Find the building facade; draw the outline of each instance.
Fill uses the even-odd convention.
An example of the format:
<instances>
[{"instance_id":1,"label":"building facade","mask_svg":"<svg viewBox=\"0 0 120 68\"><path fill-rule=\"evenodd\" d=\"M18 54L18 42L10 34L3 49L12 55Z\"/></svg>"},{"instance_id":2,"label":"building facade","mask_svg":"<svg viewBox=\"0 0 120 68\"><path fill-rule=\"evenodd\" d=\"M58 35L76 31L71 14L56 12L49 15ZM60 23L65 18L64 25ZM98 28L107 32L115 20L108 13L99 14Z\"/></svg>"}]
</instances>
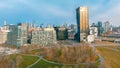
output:
<instances>
[{"instance_id":1,"label":"building facade","mask_svg":"<svg viewBox=\"0 0 120 68\"><path fill-rule=\"evenodd\" d=\"M22 24L18 24L17 26L13 25L10 25L10 31L7 36L7 44L18 46L24 46L22 45L27 44L27 24L23 23L25 24L20 23Z\"/></svg>"},{"instance_id":2,"label":"building facade","mask_svg":"<svg viewBox=\"0 0 120 68\"><path fill-rule=\"evenodd\" d=\"M79 42L82 41L86 40L89 32L89 28L88 17L88 8L86 7L79 7L78 9L77 7L76 14L77 16L77 20L78 32L77 36L78 35L77 37L80 37L77 39Z\"/></svg>"},{"instance_id":3,"label":"building facade","mask_svg":"<svg viewBox=\"0 0 120 68\"><path fill-rule=\"evenodd\" d=\"M101 36L104 30L102 26L102 22L100 20L97 25L98 29L98 36Z\"/></svg>"},{"instance_id":4,"label":"building facade","mask_svg":"<svg viewBox=\"0 0 120 68\"><path fill-rule=\"evenodd\" d=\"M0 44L5 44L7 40L7 36L9 31L1 31L0 29Z\"/></svg>"},{"instance_id":5,"label":"building facade","mask_svg":"<svg viewBox=\"0 0 120 68\"><path fill-rule=\"evenodd\" d=\"M31 37L31 44L36 44L37 45L44 46L48 45L55 44L57 43L56 38L56 30L55 32L54 28L43 28L45 29L41 29L33 31L32 30Z\"/></svg>"},{"instance_id":6,"label":"building facade","mask_svg":"<svg viewBox=\"0 0 120 68\"><path fill-rule=\"evenodd\" d=\"M57 40L67 40L68 38L68 31L66 27L55 27L56 32Z\"/></svg>"},{"instance_id":7,"label":"building facade","mask_svg":"<svg viewBox=\"0 0 120 68\"><path fill-rule=\"evenodd\" d=\"M0 44L5 44L7 40L7 36L9 31L9 27L6 23L6 22L5 20L2 27L0 27Z\"/></svg>"},{"instance_id":8,"label":"building facade","mask_svg":"<svg viewBox=\"0 0 120 68\"><path fill-rule=\"evenodd\" d=\"M88 29L90 29L90 35L94 35L96 39L98 36L98 28L94 26L92 26Z\"/></svg>"}]
</instances>

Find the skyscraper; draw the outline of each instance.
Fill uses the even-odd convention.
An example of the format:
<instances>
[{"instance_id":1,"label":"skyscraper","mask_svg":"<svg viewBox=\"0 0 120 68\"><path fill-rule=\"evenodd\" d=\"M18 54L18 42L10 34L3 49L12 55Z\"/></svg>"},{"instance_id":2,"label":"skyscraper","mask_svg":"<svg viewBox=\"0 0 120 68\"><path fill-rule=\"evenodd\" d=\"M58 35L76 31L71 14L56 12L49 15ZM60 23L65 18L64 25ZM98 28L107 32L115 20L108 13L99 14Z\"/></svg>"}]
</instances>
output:
<instances>
[{"instance_id":1,"label":"skyscraper","mask_svg":"<svg viewBox=\"0 0 120 68\"><path fill-rule=\"evenodd\" d=\"M103 32L103 30L104 30L102 26L102 22L100 21L99 20L97 25L98 29L98 36L101 36Z\"/></svg>"},{"instance_id":2,"label":"skyscraper","mask_svg":"<svg viewBox=\"0 0 120 68\"><path fill-rule=\"evenodd\" d=\"M106 20L104 28L105 32L111 31L110 30L110 23L111 22L107 21Z\"/></svg>"},{"instance_id":3,"label":"skyscraper","mask_svg":"<svg viewBox=\"0 0 120 68\"><path fill-rule=\"evenodd\" d=\"M77 22L78 29L77 38L78 36L77 41L81 42L79 41L83 41L87 39L87 36L89 32L88 33L89 29L88 16L88 7L78 7L76 11L77 21Z\"/></svg>"}]
</instances>

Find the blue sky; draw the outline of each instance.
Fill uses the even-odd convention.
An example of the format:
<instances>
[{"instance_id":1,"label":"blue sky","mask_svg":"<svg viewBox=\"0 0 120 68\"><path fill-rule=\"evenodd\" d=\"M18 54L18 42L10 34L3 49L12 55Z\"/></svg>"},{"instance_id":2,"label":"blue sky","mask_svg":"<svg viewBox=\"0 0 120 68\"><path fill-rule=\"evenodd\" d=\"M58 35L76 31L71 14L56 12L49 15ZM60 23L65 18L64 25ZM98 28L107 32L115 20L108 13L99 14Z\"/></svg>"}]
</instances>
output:
<instances>
[{"instance_id":1,"label":"blue sky","mask_svg":"<svg viewBox=\"0 0 120 68\"><path fill-rule=\"evenodd\" d=\"M94 22L100 21L104 22L108 20L109 20L111 24L116 25L120 24L119 19L120 21L120 7L119 9L120 4L120 0L0 0L0 25L2 25L3 21L6 20L9 25L10 23L15 24L21 22L37 22L35 23L39 25L41 24L45 24L45 25L49 24L54 25L52 24L59 25L66 23L70 24L72 23L76 24L76 8L80 6L88 6L89 8L89 22L90 24Z\"/></svg>"}]
</instances>

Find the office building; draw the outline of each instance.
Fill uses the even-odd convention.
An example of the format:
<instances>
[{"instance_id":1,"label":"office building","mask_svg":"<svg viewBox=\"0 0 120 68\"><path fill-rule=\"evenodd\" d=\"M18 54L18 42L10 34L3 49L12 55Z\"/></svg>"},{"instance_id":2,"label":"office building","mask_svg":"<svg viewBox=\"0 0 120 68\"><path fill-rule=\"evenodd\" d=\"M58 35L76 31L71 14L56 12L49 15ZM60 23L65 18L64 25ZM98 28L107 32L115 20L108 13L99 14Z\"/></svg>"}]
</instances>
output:
<instances>
[{"instance_id":1,"label":"office building","mask_svg":"<svg viewBox=\"0 0 120 68\"><path fill-rule=\"evenodd\" d=\"M81 42L79 41L85 41L87 38L89 32L89 28L88 17L89 19L88 11L88 7L79 7L79 9L78 7L76 11L77 19L77 25L78 29L77 38L78 36L77 41Z\"/></svg>"},{"instance_id":2,"label":"office building","mask_svg":"<svg viewBox=\"0 0 120 68\"><path fill-rule=\"evenodd\" d=\"M103 32L103 30L104 30L102 26L102 22L100 20L97 25L98 29L98 36L101 36Z\"/></svg>"},{"instance_id":3,"label":"office building","mask_svg":"<svg viewBox=\"0 0 120 68\"><path fill-rule=\"evenodd\" d=\"M27 44L27 24L25 23L21 23L16 26L17 25L10 25L9 29L10 27L10 32L8 33L7 40L7 44L18 46L24 46L22 45Z\"/></svg>"},{"instance_id":4,"label":"office building","mask_svg":"<svg viewBox=\"0 0 120 68\"><path fill-rule=\"evenodd\" d=\"M31 34L31 44L37 44L35 45L45 46L55 44L57 43L56 38L56 31L53 29L55 28L49 27L45 28L41 28L43 29L40 28L39 30L33 30Z\"/></svg>"},{"instance_id":5,"label":"office building","mask_svg":"<svg viewBox=\"0 0 120 68\"><path fill-rule=\"evenodd\" d=\"M0 27L0 44L5 44L7 40L7 37L9 30L10 32L9 27L6 23L6 20L5 22L4 20L3 25L4 26Z\"/></svg>"},{"instance_id":6,"label":"office building","mask_svg":"<svg viewBox=\"0 0 120 68\"><path fill-rule=\"evenodd\" d=\"M54 27L56 31L57 39L58 40L67 40L68 38L68 32L67 28L63 27Z\"/></svg>"}]
</instances>

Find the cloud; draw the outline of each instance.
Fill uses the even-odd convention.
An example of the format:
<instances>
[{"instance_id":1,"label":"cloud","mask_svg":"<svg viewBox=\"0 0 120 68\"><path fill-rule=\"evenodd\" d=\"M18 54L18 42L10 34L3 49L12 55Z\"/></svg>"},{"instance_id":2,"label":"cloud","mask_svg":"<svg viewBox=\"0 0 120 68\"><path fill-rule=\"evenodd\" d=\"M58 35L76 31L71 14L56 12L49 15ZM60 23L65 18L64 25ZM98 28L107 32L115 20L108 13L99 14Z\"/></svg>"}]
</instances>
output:
<instances>
[{"instance_id":1,"label":"cloud","mask_svg":"<svg viewBox=\"0 0 120 68\"><path fill-rule=\"evenodd\" d=\"M69 22L76 22L76 14L75 9L79 6L88 6L89 8L90 14L89 12L90 16L90 23L91 23L95 22L100 21L104 22L108 20L112 23L116 25L119 24L120 12L119 5L120 7L120 0L91 0L93 1L89 0L70 0L72 1L66 0L58 0L60 1L52 0L49 1L45 0L0 0L0 15L4 17L9 18L10 14L14 14L14 15L10 15L14 17L13 18L13 19L18 17L23 17L23 19L26 19L28 17L29 19L33 19L32 18L36 20L37 19L45 19L42 21L57 22L55 21L60 22L64 22L68 21Z\"/></svg>"},{"instance_id":2,"label":"cloud","mask_svg":"<svg viewBox=\"0 0 120 68\"><path fill-rule=\"evenodd\" d=\"M48 4L50 3L42 3L42 1L38 3L34 2L35 1L21 0L16 1L22 4L23 4L28 7L33 11L35 12L33 13L37 13L41 15L43 14L46 15L44 14L52 15L57 17L61 17L70 16L70 13L68 11L61 8L56 5Z\"/></svg>"},{"instance_id":3,"label":"cloud","mask_svg":"<svg viewBox=\"0 0 120 68\"><path fill-rule=\"evenodd\" d=\"M0 10L12 8L13 6L7 3L4 3L0 2Z\"/></svg>"},{"instance_id":4,"label":"cloud","mask_svg":"<svg viewBox=\"0 0 120 68\"><path fill-rule=\"evenodd\" d=\"M51 15L55 15L57 17L67 17L71 15L68 11L62 9L62 8L50 5L47 5L44 10L45 11L51 14ZM46 9L46 7L47 7L47 8Z\"/></svg>"},{"instance_id":5,"label":"cloud","mask_svg":"<svg viewBox=\"0 0 120 68\"><path fill-rule=\"evenodd\" d=\"M1 0L0 3L0 10L8 11L6 10L11 9L17 9L18 6L19 8L21 4L19 4L25 2L21 0L2 0L4 1Z\"/></svg>"},{"instance_id":6,"label":"cloud","mask_svg":"<svg viewBox=\"0 0 120 68\"><path fill-rule=\"evenodd\" d=\"M120 5L120 1L119 0L115 0L113 4L113 1L112 0L108 0L110 1L104 5L100 4L102 5L96 5L94 9L98 11L94 11L97 13L94 13L90 12L92 13L90 17L90 23L96 22L97 24L98 21L102 21L103 23L107 21L111 21L109 22L113 25L118 25L120 22L120 11L119 7ZM97 9L97 7L98 7L98 8ZM99 11L100 11L100 12L99 13Z\"/></svg>"}]
</instances>

